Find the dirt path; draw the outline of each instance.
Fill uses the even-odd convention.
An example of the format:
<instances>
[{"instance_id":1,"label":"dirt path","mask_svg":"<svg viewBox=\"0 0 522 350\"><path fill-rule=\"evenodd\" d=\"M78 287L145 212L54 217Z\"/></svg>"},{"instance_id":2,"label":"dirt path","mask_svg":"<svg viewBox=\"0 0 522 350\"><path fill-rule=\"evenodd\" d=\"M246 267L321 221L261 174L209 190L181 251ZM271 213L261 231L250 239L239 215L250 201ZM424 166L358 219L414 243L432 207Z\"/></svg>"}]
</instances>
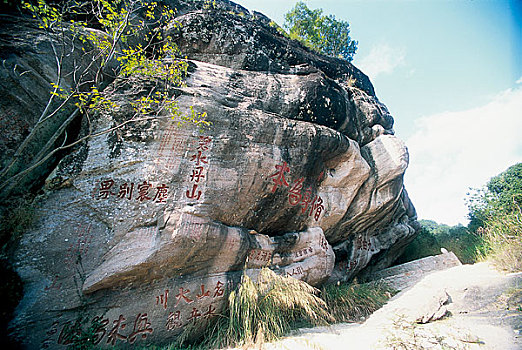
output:
<instances>
[{"instance_id":1,"label":"dirt path","mask_svg":"<svg viewBox=\"0 0 522 350\"><path fill-rule=\"evenodd\" d=\"M329 327L299 330L293 335L275 343L264 345L263 349L326 349L352 349L356 350L371 349L485 349L505 350L522 349L522 280L522 273L503 275L491 268L487 262L473 265L464 265L433 273L423 278L420 282L396 295L382 308L369 317L364 324L341 324Z\"/></svg>"}]
</instances>

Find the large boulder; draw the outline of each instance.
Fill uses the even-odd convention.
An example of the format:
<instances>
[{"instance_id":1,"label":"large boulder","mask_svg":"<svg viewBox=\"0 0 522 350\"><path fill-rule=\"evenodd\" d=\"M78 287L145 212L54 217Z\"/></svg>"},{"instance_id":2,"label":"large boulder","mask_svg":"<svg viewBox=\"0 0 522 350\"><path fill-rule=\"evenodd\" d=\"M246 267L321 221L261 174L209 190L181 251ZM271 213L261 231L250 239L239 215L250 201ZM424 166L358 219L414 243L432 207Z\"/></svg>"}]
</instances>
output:
<instances>
[{"instance_id":1,"label":"large boulder","mask_svg":"<svg viewBox=\"0 0 522 350\"><path fill-rule=\"evenodd\" d=\"M101 112L93 119L76 124L80 137L89 129L100 136L89 138L64 157L47 177L37 204L34 227L22 236L12 261L24 283L24 295L10 328L28 348L56 348L71 344L79 329L90 330L97 346L168 343L190 323L222 312L228 291L234 289L243 273L255 277L264 266L315 285L353 278L360 270L388 266L415 234L416 215L402 183L408 163L407 147L393 134L393 120L385 106L379 102L367 77L350 63L318 54L280 35L262 18L240 15L235 4L225 1L209 11L188 2L177 1L179 27L166 28L187 56L190 66L185 88L175 90L181 112L205 111L210 127L187 124L179 128L169 114L116 127L128 119L131 90L121 93L121 108ZM31 58L48 60L43 54Z\"/></svg>"}]
</instances>

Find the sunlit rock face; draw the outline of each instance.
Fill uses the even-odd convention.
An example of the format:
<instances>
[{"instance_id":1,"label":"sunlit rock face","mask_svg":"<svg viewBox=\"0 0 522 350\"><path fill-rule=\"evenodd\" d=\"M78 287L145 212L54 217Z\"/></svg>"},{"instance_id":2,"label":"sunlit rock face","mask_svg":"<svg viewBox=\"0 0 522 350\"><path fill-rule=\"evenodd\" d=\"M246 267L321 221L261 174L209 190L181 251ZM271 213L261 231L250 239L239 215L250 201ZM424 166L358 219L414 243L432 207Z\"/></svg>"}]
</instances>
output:
<instances>
[{"instance_id":1,"label":"sunlit rock face","mask_svg":"<svg viewBox=\"0 0 522 350\"><path fill-rule=\"evenodd\" d=\"M78 326L92 329L97 347L132 346L169 343L190 323L220 313L230 291L238 285L242 272L255 277L264 266L314 285L353 278L360 270L388 266L415 234L416 214L403 186L403 176L409 161L405 145L393 135L393 118L375 96L368 78L348 62L316 54L278 34L260 15L256 20L239 14L243 10L229 2L218 2L217 9L198 10L199 3L177 1L179 29L167 28L189 60L189 74L177 100L182 111L189 113L191 108L207 113L211 126L201 128L191 124L178 127L169 116L136 122L82 143L49 174L38 205L35 226L22 237L13 262L25 284L24 295L11 326L14 333L28 348L63 348L71 343ZM124 100L120 109L99 114L90 126L95 133L121 123L129 113ZM79 128L89 127L85 120Z\"/></svg>"}]
</instances>

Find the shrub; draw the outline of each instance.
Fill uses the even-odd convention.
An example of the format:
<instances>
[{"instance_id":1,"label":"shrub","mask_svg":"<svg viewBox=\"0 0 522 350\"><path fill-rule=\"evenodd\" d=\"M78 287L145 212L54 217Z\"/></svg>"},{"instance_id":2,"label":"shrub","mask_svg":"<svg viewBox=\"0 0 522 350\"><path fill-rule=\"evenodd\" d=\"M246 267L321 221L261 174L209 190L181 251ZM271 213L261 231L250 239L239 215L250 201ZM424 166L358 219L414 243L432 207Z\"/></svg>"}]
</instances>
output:
<instances>
[{"instance_id":1,"label":"shrub","mask_svg":"<svg viewBox=\"0 0 522 350\"><path fill-rule=\"evenodd\" d=\"M437 223L431 220L420 220L421 226L421 230L417 236L406 248L403 254L396 261L397 264L403 263L430 256L436 255L441 253L441 248L454 252L461 262L466 264L475 263L479 257L477 251L482 244L482 240L481 236L461 225L451 226Z\"/></svg>"}]
</instances>

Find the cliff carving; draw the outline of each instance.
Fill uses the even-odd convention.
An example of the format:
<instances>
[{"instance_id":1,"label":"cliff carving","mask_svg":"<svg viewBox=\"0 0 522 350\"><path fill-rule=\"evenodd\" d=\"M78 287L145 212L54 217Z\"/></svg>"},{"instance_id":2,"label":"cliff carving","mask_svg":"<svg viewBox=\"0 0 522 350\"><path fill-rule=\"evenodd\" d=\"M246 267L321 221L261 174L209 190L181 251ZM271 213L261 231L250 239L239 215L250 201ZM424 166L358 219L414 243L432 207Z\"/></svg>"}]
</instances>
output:
<instances>
[{"instance_id":1,"label":"cliff carving","mask_svg":"<svg viewBox=\"0 0 522 350\"><path fill-rule=\"evenodd\" d=\"M10 329L29 348L60 348L67 345L76 320L96 326L96 343L103 347L169 343L188 323L220 313L228 292L236 286L243 271L254 277L263 266L314 285L352 279L359 271L389 266L415 234L417 216L402 183L408 163L408 152L403 142L393 135L393 117L375 95L372 84L364 74L348 62L318 54L279 34L260 13L253 18L246 9L222 0L215 9L204 10L199 2L170 1L180 25L163 28L175 41L190 63L185 88L174 89L179 108L188 114L193 109L206 112L209 128L188 124L178 128L169 115L133 123L84 141L39 172L33 183L45 182L38 200L35 226L21 238L13 262L26 287ZM25 112L31 100L42 102L48 93L30 83L51 80L45 67L41 75L24 77L3 86L2 96L9 96L10 102L0 104L3 116L9 110L20 122L17 138L7 133L0 136L5 158L35 123L34 114ZM93 121L80 120L73 125L75 134L82 135L89 126L94 134L125 121L129 109L123 99L121 109L100 112ZM11 51L9 65L43 67L50 54L31 52L15 56L17 41L2 44L2 56ZM39 31L22 21L19 27L1 29L12 37ZM122 88L109 81L117 95ZM27 35L27 45L38 48Z\"/></svg>"}]
</instances>

